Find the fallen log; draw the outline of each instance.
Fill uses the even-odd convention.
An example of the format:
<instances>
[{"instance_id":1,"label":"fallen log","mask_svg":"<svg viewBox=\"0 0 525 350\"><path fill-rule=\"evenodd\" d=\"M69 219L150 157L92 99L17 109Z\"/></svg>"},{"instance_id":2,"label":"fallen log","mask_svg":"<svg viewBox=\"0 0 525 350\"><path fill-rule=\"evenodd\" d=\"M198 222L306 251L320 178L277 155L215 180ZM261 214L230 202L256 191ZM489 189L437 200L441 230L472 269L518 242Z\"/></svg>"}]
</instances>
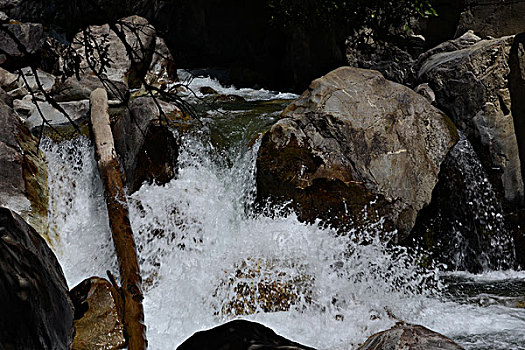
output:
<instances>
[{"instance_id":1,"label":"fallen log","mask_svg":"<svg viewBox=\"0 0 525 350\"><path fill-rule=\"evenodd\" d=\"M129 219L128 207L121 173L115 150L108 111L108 100L106 90L101 88L93 91L90 96L92 133L94 139L98 168L104 187L104 194L107 206L109 221L119 266L121 286L120 291L123 302L123 321L129 350L142 350L147 348L146 331L142 301L143 297L141 285L141 279L135 243Z\"/></svg>"}]
</instances>

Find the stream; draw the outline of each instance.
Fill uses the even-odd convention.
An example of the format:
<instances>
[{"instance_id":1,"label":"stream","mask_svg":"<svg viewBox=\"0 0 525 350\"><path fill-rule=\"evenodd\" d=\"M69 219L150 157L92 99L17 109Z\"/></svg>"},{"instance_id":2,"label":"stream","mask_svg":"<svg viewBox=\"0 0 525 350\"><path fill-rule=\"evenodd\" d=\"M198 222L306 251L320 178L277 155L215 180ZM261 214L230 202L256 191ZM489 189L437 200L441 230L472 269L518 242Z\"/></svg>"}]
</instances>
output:
<instances>
[{"instance_id":1,"label":"stream","mask_svg":"<svg viewBox=\"0 0 525 350\"><path fill-rule=\"evenodd\" d=\"M416 256L400 247L387 247L376 237L381 221L340 236L332 229L301 223L294 214L285 209L254 208L255 188L255 160L258 146L257 135L271 127L282 109L297 95L260 90L225 88L210 78L194 78L190 85L196 92L200 86L209 86L223 94L231 94L244 97L245 101L223 104L213 109L202 108L202 127L182 135L178 177L164 185L146 184L129 197L130 217L136 237L145 290L144 308L150 349L174 349L195 332L238 318L260 322L291 340L320 349L353 349L373 334L391 327L399 320L422 325L450 337L467 349L525 349L525 271L487 271L477 276L462 271L444 273L438 269L426 270L421 267ZM74 140L56 143L48 139L42 143L49 165L50 210L49 218L53 247L62 266L70 288L92 275L106 277L106 270L118 272L101 185L96 166L93 148L89 140L80 137Z\"/></svg>"}]
</instances>

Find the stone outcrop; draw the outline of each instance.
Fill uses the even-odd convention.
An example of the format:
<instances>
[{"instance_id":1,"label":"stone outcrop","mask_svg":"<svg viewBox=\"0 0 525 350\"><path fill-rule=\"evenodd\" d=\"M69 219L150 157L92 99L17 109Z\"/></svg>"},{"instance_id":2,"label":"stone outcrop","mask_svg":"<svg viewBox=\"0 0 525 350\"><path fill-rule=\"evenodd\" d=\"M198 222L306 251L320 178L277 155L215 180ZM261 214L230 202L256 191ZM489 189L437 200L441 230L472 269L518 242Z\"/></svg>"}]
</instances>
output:
<instances>
[{"instance_id":1,"label":"stone outcrop","mask_svg":"<svg viewBox=\"0 0 525 350\"><path fill-rule=\"evenodd\" d=\"M31 60L30 56L36 53L41 49L43 40L43 25L39 23L23 23L12 20L7 21L0 21L5 23L0 24L0 51L3 57L0 62L4 67L8 66L12 68L19 68Z\"/></svg>"},{"instance_id":2,"label":"stone outcrop","mask_svg":"<svg viewBox=\"0 0 525 350\"><path fill-rule=\"evenodd\" d=\"M43 153L37 147L37 141L23 124L15 112L0 100L0 206L7 207L19 214L43 236L47 237L48 192L47 185L47 169Z\"/></svg>"},{"instance_id":3,"label":"stone outcrop","mask_svg":"<svg viewBox=\"0 0 525 350\"><path fill-rule=\"evenodd\" d=\"M508 203L519 203L523 201L524 190L512 113L511 98L509 91L507 78L510 72L508 61L510 49L514 40L512 36L489 40L478 41L470 32L470 38L458 46L462 49L450 51L455 45L451 43L442 44L440 49L435 50L422 64L418 74L421 81L428 83L435 93L437 106L447 112L460 130L464 132L473 145L489 175L490 180L500 196Z\"/></svg>"},{"instance_id":4,"label":"stone outcrop","mask_svg":"<svg viewBox=\"0 0 525 350\"><path fill-rule=\"evenodd\" d=\"M86 32L79 32L73 40L73 47L85 58L85 45L99 46L107 50L107 57L110 61L105 71L107 78L112 80L121 81L131 88L140 88L141 84L141 80L146 74L151 64L156 48L157 41L161 46L162 42L156 40L155 28L152 27L146 19L138 16L132 16L121 19L115 24L115 28L120 34L112 30L108 24L100 26L90 26ZM84 58L80 64L80 68L88 72L95 71L100 69L100 62L89 61ZM165 47L160 47L159 52L166 51ZM95 51L95 57L100 58L99 54ZM125 38L126 46L121 40Z\"/></svg>"},{"instance_id":5,"label":"stone outcrop","mask_svg":"<svg viewBox=\"0 0 525 350\"><path fill-rule=\"evenodd\" d=\"M415 226L410 235L403 243L424 248L430 259L444 264L444 268L452 270L464 270L477 273L490 269L497 270L514 268L515 256L511 236L505 224L505 217L500 203L488 179L487 174L471 144L464 136L451 150L442 164L439 176L439 180L433 192L431 203L419 213Z\"/></svg>"},{"instance_id":6,"label":"stone outcrop","mask_svg":"<svg viewBox=\"0 0 525 350\"><path fill-rule=\"evenodd\" d=\"M75 318L74 322L75 332L72 349L77 350L116 349L123 349L126 345L126 341L124 335L120 297L118 292L107 280L97 277L93 277L85 280L71 290L70 294L75 310Z\"/></svg>"},{"instance_id":7,"label":"stone outcrop","mask_svg":"<svg viewBox=\"0 0 525 350\"><path fill-rule=\"evenodd\" d=\"M61 268L55 256L42 237L19 216L7 208L0 208L0 230L1 234L0 243L0 307L2 311L0 319L0 343L4 349L36 349L65 350L69 349L72 340L73 314L72 304L69 298L67 284Z\"/></svg>"},{"instance_id":8,"label":"stone outcrop","mask_svg":"<svg viewBox=\"0 0 525 350\"><path fill-rule=\"evenodd\" d=\"M120 162L125 172L127 189L131 193L139 189L144 181L150 182L165 183L172 179L176 172L176 167L179 149L179 144L173 133L166 125L168 115L181 113L175 106L159 101L166 116L161 121L161 115L158 106L152 98L146 97L139 97L131 102L128 110L123 111L114 124L113 129L116 150L119 156Z\"/></svg>"},{"instance_id":9,"label":"stone outcrop","mask_svg":"<svg viewBox=\"0 0 525 350\"><path fill-rule=\"evenodd\" d=\"M482 0L465 0L465 10L461 13L456 35L460 35L471 28L475 33L483 37L491 36L492 37L499 37L516 34L525 31L525 1L504 1Z\"/></svg>"},{"instance_id":10,"label":"stone outcrop","mask_svg":"<svg viewBox=\"0 0 525 350\"><path fill-rule=\"evenodd\" d=\"M387 80L378 72L346 67L342 67L314 81L301 97L286 108L280 119L264 136L257 156L257 177L258 201L291 201L300 219L311 222L318 218L340 227L346 224L359 223L364 216L376 214L386 219L386 229L398 229L399 238L405 237L412 228L419 210L429 203L437 178L441 163L449 150L458 139L457 131L451 121L424 98L408 88Z\"/></svg>"},{"instance_id":11,"label":"stone outcrop","mask_svg":"<svg viewBox=\"0 0 525 350\"><path fill-rule=\"evenodd\" d=\"M393 327L385 331L373 335L363 344L356 350L439 350L459 350L464 349L450 339L425 327L418 325L413 325L400 322Z\"/></svg>"},{"instance_id":12,"label":"stone outcrop","mask_svg":"<svg viewBox=\"0 0 525 350\"><path fill-rule=\"evenodd\" d=\"M263 349L314 350L314 349L294 342L276 334L272 329L257 323L244 320L235 320L208 330L197 332L180 345L176 350L209 350L222 349L237 350Z\"/></svg>"}]
</instances>

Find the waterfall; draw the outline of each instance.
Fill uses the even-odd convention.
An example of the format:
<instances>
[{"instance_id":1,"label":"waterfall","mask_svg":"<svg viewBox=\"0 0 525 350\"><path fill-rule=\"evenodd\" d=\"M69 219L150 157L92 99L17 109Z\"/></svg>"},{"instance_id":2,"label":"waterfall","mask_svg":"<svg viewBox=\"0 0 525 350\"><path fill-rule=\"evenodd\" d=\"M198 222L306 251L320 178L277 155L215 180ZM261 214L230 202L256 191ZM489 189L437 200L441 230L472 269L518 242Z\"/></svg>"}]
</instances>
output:
<instances>
[{"instance_id":1,"label":"waterfall","mask_svg":"<svg viewBox=\"0 0 525 350\"><path fill-rule=\"evenodd\" d=\"M404 247L389 247L378 239L379 222L340 235L331 229L299 222L295 214L284 209L267 215L250 210L255 194L255 160L258 143L252 144L253 128L238 127L236 141L217 148L206 127L198 132L182 135L178 177L164 185L146 184L129 197L131 223L135 233L145 290L144 308L150 349L172 349L196 332L239 317L263 323L289 339L321 349L353 349L372 334L389 328L399 320L420 324L453 338L468 348L477 349L481 343L492 349L508 349L525 342L523 309L451 300L443 285L440 270L422 268L419 256L409 253ZM93 275L105 276L105 270L117 271L100 180L96 171L93 150L89 140L82 137L57 144L47 139L43 144L49 165L50 207L49 220L56 237L54 246L70 287ZM236 112L227 115L210 113L204 123L235 123L235 118L254 120ZM465 167L470 164L468 153L458 146L458 157L465 157ZM486 222L498 224L497 217L490 216ZM471 191L489 188L482 184ZM272 113L258 118L275 118Z\"/></svg>"}]
</instances>

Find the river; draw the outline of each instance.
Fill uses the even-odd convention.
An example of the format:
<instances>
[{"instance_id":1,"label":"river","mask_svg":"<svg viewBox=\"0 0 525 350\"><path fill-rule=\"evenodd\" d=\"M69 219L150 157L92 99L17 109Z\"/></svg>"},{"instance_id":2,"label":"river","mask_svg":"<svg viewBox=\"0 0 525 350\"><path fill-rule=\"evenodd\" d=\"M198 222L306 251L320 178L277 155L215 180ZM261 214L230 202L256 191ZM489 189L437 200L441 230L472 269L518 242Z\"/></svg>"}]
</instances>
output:
<instances>
[{"instance_id":1,"label":"river","mask_svg":"<svg viewBox=\"0 0 525 350\"><path fill-rule=\"evenodd\" d=\"M219 92L243 96L247 101L204 112L201 119L203 126L182 136L178 176L166 185L146 184L129 197L131 222L136 238L145 286L145 318L150 349L173 349L196 331L215 326L238 317L263 323L289 339L320 349L353 349L369 336L392 326L399 320L420 324L452 338L467 349L525 349L525 271L487 271L476 276L460 271L452 273L420 268L417 257L400 247L388 248L376 238L381 222L339 236L333 230L299 222L294 214L285 210L254 209L255 187L255 159L258 146L256 135L275 121L279 111L295 96L260 90L224 88L208 77L192 80L192 87L211 86ZM57 143L47 140L42 144L49 166L50 208L49 220L54 241L54 249L63 268L70 288L92 275L105 276L108 269L117 274L118 268L114 254L100 179L97 173L94 152L89 140L81 137L74 140ZM367 244L358 244L366 238Z\"/></svg>"}]
</instances>

